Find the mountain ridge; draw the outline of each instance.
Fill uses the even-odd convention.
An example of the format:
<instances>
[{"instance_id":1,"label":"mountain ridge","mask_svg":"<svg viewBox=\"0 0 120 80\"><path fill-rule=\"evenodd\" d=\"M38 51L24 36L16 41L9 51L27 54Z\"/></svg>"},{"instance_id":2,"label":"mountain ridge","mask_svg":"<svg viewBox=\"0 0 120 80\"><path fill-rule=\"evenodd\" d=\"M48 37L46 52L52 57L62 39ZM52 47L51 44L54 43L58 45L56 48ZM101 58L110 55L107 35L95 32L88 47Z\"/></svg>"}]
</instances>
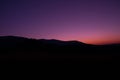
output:
<instances>
[{"instance_id":1,"label":"mountain ridge","mask_svg":"<svg viewBox=\"0 0 120 80\"><path fill-rule=\"evenodd\" d=\"M92 45L86 44L76 41L62 41L54 39L49 39L51 40L45 39L36 39L20 37L12 36L3 36L5 37L0 37L0 58L1 62L5 61L10 62L8 61L15 62L23 61L22 64L25 61L30 61L30 63L35 61L39 62L36 64L40 64L40 62L47 63L79 63L77 64L84 63L101 63L108 62L112 63L113 61L117 63L120 61L120 44L112 45Z\"/></svg>"},{"instance_id":2,"label":"mountain ridge","mask_svg":"<svg viewBox=\"0 0 120 80\"><path fill-rule=\"evenodd\" d=\"M77 41L64 41L53 39L35 39L22 37L14 36L5 36L3 37L4 36L0 37L0 51L3 51L0 53L8 53L19 52L19 51L28 53L35 52L43 52L53 54L77 54L75 53L80 54L117 54L115 53L119 54L120 53L119 48L120 50L120 44L104 45L93 45L84 43Z\"/></svg>"}]
</instances>

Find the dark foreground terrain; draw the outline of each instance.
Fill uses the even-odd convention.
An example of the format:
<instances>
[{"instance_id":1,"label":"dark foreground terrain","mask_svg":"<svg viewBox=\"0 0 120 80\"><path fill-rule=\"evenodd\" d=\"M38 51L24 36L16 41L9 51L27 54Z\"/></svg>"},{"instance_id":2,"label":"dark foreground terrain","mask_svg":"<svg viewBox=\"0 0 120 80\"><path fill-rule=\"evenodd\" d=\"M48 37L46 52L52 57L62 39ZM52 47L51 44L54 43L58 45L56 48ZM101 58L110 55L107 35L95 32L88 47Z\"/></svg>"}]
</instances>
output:
<instances>
[{"instance_id":1,"label":"dark foreground terrain","mask_svg":"<svg viewBox=\"0 0 120 80\"><path fill-rule=\"evenodd\" d=\"M30 63L45 64L115 64L113 63L118 64L120 63L120 44L102 45L94 45L86 44L81 42L75 41L62 41L51 39L52 40L40 39L40 40L24 38L23 37L7 36L1 36L0 39L0 65L1 63L6 64L12 63L15 64L19 64L23 63L26 64Z\"/></svg>"}]
</instances>

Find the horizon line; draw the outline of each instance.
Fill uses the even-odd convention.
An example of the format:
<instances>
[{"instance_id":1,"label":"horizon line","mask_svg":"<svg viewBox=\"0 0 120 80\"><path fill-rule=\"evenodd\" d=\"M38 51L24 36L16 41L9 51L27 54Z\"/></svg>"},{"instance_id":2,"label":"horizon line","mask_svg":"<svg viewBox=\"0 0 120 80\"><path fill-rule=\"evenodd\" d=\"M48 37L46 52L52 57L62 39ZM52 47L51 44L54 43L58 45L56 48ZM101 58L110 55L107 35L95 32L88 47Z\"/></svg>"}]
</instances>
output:
<instances>
[{"instance_id":1,"label":"horizon line","mask_svg":"<svg viewBox=\"0 0 120 80\"><path fill-rule=\"evenodd\" d=\"M109 45L116 44L120 44L120 42L117 42L105 43L100 42L102 43L88 43L78 40L65 40L52 38L35 38L23 36L19 36L13 35L15 36L11 35L7 35L3 36L4 35L0 36L1 37L18 37L30 39L41 40L41 39L48 40L52 40L65 41L75 41L81 43L92 45Z\"/></svg>"}]
</instances>

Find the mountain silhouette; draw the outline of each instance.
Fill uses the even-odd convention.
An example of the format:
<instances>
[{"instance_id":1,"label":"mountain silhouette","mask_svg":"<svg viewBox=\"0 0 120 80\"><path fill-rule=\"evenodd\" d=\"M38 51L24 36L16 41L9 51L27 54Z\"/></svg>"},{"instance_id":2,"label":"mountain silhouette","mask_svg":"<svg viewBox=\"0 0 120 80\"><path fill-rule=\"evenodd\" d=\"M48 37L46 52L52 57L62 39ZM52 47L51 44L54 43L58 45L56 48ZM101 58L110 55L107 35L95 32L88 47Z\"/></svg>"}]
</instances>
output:
<instances>
[{"instance_id":1,"label":"mountain silhouette","mask_svg":"<svg viewBox=\"0 0 120 80\"><path fill-rule=\"evenodd\" d=\"M100 53L103 54L101 53L107 54L107 51L110 55L111 52L116 52L116 53L120 52L118 51L120 48L120 44L116 44L102 45L95 45L87 44L77 41L62 41L54 39L37 39L39 40L35 39L27 38L15 36L4 36L0 37L0 46L1 50L4 49L10 49L5 51L7 51L14 50L12 51L18 50L31 52L32 51L42 51L50 53L58 52L56 53L62 52L62 53L66 52L66 54L72 53L73 51L74 55L76 53L84 54L87 53L91 53L91 54L96 52L96 54Z\"/></svg>"},{"instance_id":2,"label":"mountain silhouette","mask_svg":"<svg viewBox=\"0 0 120 80\"><path fill-rule=\"evenodd\" d=\"M65 60L67 59L66 57L71 57L69 56L74 57L76 56L77 57L79 56L80 58L75 58L74 59L75 61L77 59L77 61L82 58L83 59L83 57L80 56L83 56L84 54L84 57L90 57L97 56L96 59L99 57L102 57L102 59L108 59L108 55L112 60L114 56L114 59L119 59L120 53L120 44L116 44L102 45L93 45L84 43L77 41L64 41L53 39L35 39L22 37L16 36L1 36L0 39L0 55L4 55L9 56L7 55L12 56L10 55L14 56L14 59L16 59L15 57L18 55L24 55L22 56L27 55L33 55L31 56L37 55L36 57L42 60L41 55L47 55L47 57L53 56L57 56L57 57L55 58L49 58L52 59L56 59L53 61L59 60L57 59L62 59L64 58L60 58L56 58L61 56L60 55L62 56L60 57L64 57L66 58L63 59ZM69 58L69 59L73 59L74 58L72 58ZM106 55L107 57L107 58L105 57ZM25 56L27 57L29 57L27 56ZM92 57L91 59L93 59Z\"/></svg>"},{"instance_id":3,"label":"mountain silhouette","mask_svg":"<svg viewBox=\"0 0 120 80\"><path fill-rule=\"evenodd\" d=\"M14 51L20 49L26 51L30 51L28 52L33 51L37 51L35 50L40 51L47 51L54 52L58 50L62 51L61 50L63 49L64 51L68 51L66 50L70 51L75 48L77 49L77 47L82 47L80 48L87 46L85 47L90 46L90 45L80 42L76 41L63 41L52 39L48 40L46 39L42 39L36 40L38 39L30 39L22 37L14 36L2 36L4 37L0 37L0 45L1 43L0 48L3 49L1 48L5 49L9 49L11 50L13 49Z\"/></svg>"}]
</instances>

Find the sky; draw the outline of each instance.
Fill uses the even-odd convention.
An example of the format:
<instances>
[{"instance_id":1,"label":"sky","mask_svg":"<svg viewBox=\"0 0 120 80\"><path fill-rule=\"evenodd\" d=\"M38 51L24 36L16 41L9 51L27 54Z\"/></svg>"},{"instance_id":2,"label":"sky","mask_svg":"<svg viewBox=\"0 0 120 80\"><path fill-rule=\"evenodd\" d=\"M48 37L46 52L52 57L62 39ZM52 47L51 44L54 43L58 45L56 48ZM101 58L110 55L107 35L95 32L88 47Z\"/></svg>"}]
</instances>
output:
<instances>
[{"instance_id":1,"label":"sky","mask_svg":"<svg viewBox=\"0 0 120 80\"><path fill-rule=\"evenodd\" d=\"M120 43L120 0L0 0L0 36L6 36L10 35L15 36L19 36L31 38L42 39L57 39L66 41L69 40L75 40L91 44L103 44L116 43Z\"/></svg>"}]
</instances>

